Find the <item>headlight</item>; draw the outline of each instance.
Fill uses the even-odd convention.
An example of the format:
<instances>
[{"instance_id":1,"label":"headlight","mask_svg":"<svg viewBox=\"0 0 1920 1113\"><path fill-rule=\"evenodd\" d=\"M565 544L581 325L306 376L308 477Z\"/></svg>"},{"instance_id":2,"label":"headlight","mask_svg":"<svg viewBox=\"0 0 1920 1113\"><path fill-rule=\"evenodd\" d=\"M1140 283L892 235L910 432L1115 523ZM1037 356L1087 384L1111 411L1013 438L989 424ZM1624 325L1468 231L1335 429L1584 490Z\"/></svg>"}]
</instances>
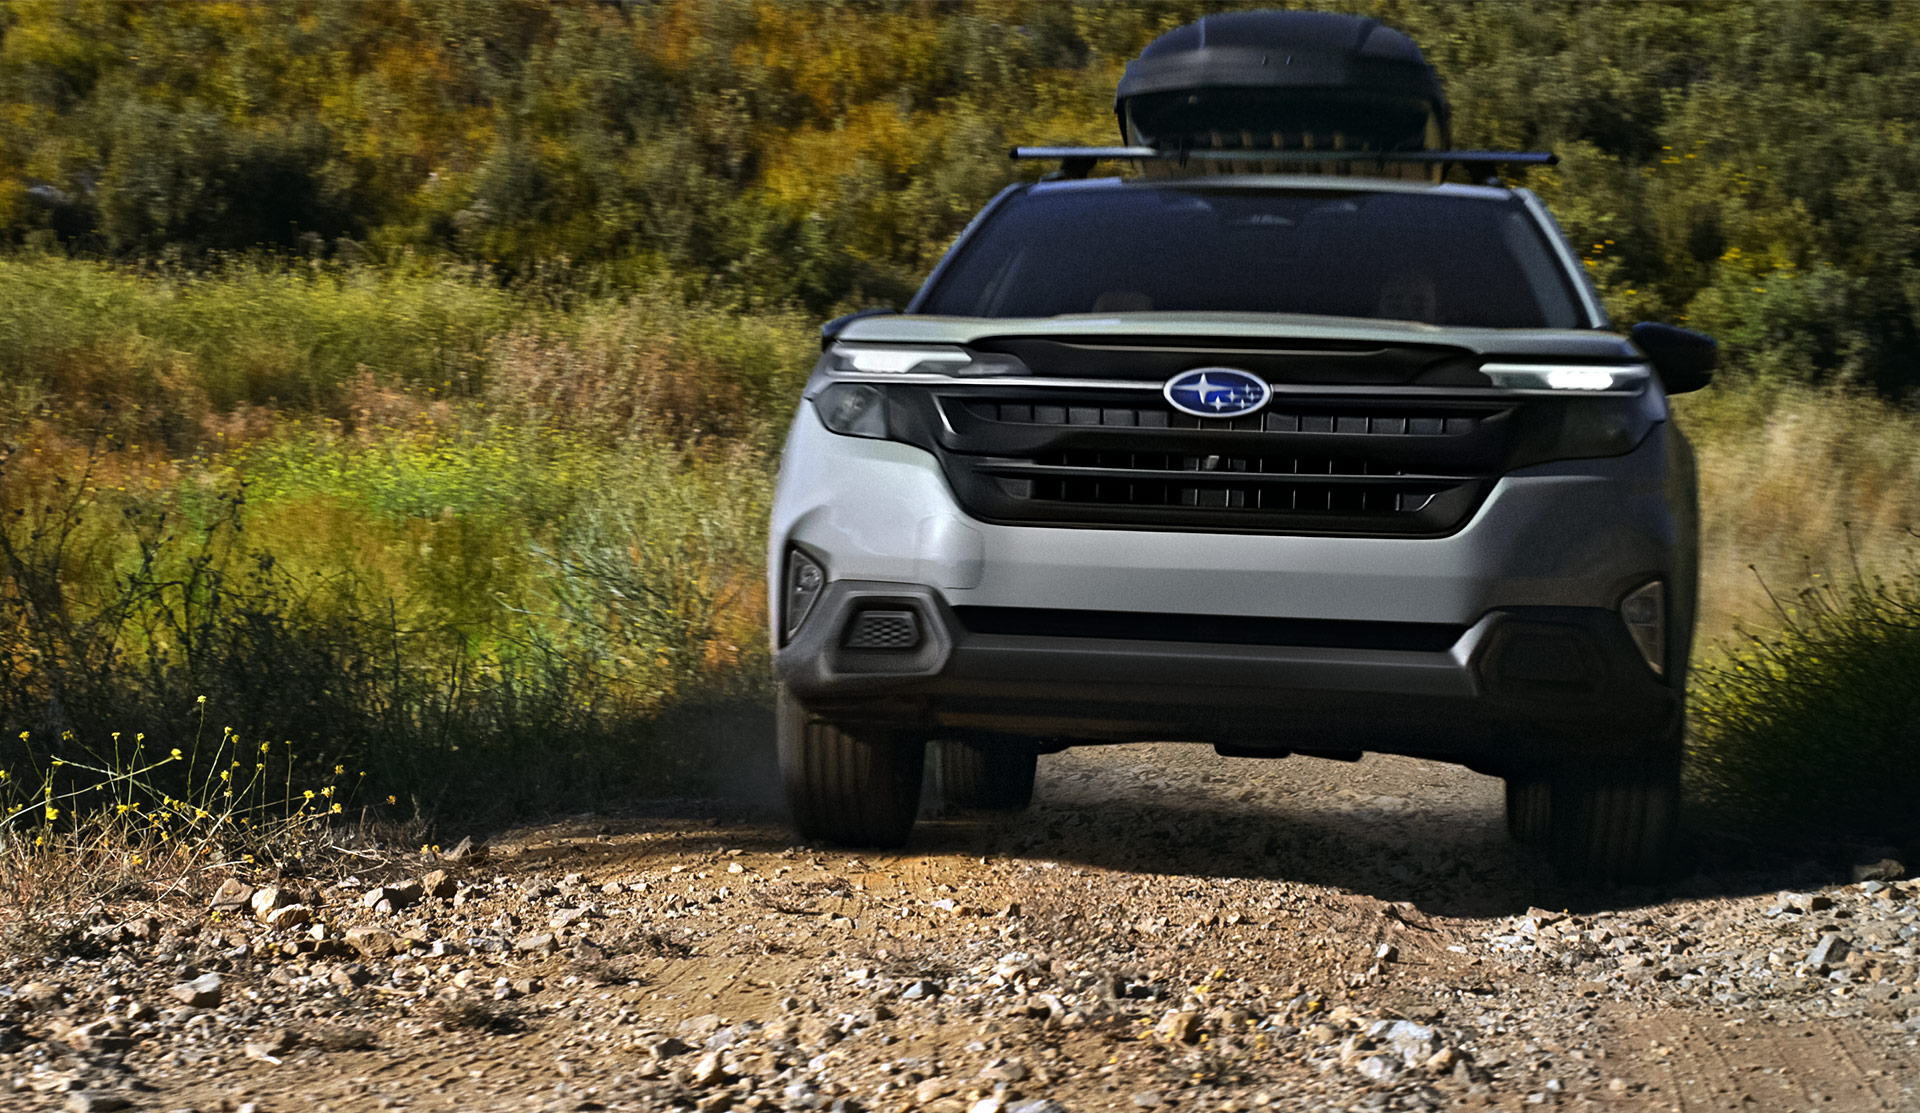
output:
<instances>
[{"instance_id":1,"label":"headlight","mask_svg":"<svg viewBox=\"0 0 1920 1113\"><path fill-rule=\"evenodd\" d=\"M1488 363L1479 368L1495 386L1508 389L1577 392L1632 390L1643 386L1651 376L1648 364L1604 365L1513 363Z\"/></svg>"},{"instance_id":2,"label":"headlight","mask_svg":"<svg viewBox=\"0 0 1920 1113\"><path fill-rule=\"evenodd\" d=\"M833 344L824 354L822 369L834 376L966 376L1014 374L1027 370L1019 360L1007 355L973 352L961 347L946 345L885 344L845 342Z\"/></svg>"}]
</instances>

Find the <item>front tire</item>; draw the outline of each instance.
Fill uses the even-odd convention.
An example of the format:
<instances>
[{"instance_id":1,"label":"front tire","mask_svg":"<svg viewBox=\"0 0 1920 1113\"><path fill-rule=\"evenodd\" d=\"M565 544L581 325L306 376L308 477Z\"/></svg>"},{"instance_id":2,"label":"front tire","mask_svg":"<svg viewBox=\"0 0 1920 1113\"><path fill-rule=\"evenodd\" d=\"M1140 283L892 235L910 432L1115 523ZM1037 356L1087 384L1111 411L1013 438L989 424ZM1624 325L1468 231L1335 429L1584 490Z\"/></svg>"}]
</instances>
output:
<instances>
[{"instance_id":1,"label":"front tire","mask_svg":"<svg viewBox=\"0 0 1920 1113\"><path fill-rule=\"evenodd\" d=\"M1665 876L1672 859L1680 809L1681 773L1678 756L1663 753L1640 762L1570 767L1556 777L1552 785L1550 822L1553 859L1558 871L1571 878L1638 883L1656 882Z\"/></svg>"},{"instance_id":2,"label":"front tire","mask_svg":"<svg viewBox=\"0 0 1920 1113\"><path fill-rule=\"evenodd\" d=\"M839 726L810 714L782 687L777 694L776 739L786 795L795 829L805 838L852 846L891 848L906 843L919 811L925 740L882 728Z\"/></svg>"},{"instance_id":3,"label":"front tire","mask_svg":"<svg viewBox=\"0 0 1920 1113\"><path fill-rule=\"evenodd\" d=\"M948 803L959 807L992 811L1015 812L1026 809L1031 804L1037 769L1038 752L1031 746L1015 744L982 744L948 740L937 744L937 768L942 797Z\"/></svg>"},{"instance_id":4,"label":"front tire","mask_svg":"<svg viewBox=\"0 0 1920 1113\"><path fill-rule=\"evenodd\" d=\"M1546 843L1551 838L1552 784L1548 779L1536 776L1510 776L1505 779L1505 817L1510 837L1517 843L1524 845L1538 845Z\"/></svg>"}]
</instances>

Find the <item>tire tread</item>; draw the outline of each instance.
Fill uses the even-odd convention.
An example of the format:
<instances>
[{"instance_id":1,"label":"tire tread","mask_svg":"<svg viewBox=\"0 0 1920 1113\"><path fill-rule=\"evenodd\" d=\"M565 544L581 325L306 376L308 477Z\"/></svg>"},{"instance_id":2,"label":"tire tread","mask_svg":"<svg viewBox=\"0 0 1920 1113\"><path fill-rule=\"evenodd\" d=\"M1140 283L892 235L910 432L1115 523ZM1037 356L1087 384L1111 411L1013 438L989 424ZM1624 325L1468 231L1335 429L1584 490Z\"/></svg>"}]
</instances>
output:
<instances>
[{"instance_id":1,"label":"tire tread","mask_svg":"<svg viewBox=\"0 0 1920 1113\"><path fill-rule=\"evenodd\" d=\"M884 730L850 730L807 714L783 689L778 696L776 731L785 791L795 829L806 838L853 846L896 847L906 843L918 814L925 742Z\"/></svg>"},{"instance_id":2,"label":"tire tread","mask_svg":"<svg viewBox=\"0 0 1920 1113\"><path fill-rule=\"evenodd\" d=\"M1564 771L1552 782L1550 824L1554 866L1564 875L1594 880L1645 883L1661 880L1670 864L1678 821L1680 790L1678 761L1654 760L1648 763L1582 767Z\"/></svg>"},{"instance_id":3,"label":"tire tread","mask_svg":"<svg viewBox=\"0 0 1920 1113\"><path fill-rule=\"evenodd\" d=\"M1547 843L1551 836L1552 797L1551 782L1542 776L1508 777L1505 783L1505 817L1510 838L1523 845L1538 845Z\"/></svg>"}]
</instances>

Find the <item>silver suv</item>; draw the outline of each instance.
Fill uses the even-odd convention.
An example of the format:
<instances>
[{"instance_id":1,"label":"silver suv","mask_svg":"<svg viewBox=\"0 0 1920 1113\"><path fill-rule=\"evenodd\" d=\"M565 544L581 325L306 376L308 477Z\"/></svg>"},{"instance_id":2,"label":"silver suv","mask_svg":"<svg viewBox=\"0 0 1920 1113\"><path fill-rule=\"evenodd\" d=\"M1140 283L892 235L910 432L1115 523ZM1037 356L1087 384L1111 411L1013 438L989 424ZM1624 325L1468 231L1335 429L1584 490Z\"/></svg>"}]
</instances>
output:
<instances>
[{"instance_id":1,"label":"silver suv","mask_svg":"<svg viewBox=\"0 0 1920 1113\"><path fill-rule=\"evenodd\" d=\"M1697 565L1692 452L1669 418L1667 395L1707 383L1713 342L1661 324L1617 336L1547 210L1524 189L1340 174L1229 173L1047 181L1010 186L975 219L904 312L846 317L823 329L824 349L786 443L771 523L770 575L781 760L795 823L805 836L856 844L899 845L914 824L930 740L946 799L964 806L1015 810L1030 802L1038 754L1081 744L1193 740L1230 756L1355 758L1367 750L1456 762L1506 780L1509 826L1517 839L1549 842L1568 871L1632 879L1658 872L1673 831ZM1158 159L1166 153L1127 148L1063 157Z\"/></svg>"}]
</instances>

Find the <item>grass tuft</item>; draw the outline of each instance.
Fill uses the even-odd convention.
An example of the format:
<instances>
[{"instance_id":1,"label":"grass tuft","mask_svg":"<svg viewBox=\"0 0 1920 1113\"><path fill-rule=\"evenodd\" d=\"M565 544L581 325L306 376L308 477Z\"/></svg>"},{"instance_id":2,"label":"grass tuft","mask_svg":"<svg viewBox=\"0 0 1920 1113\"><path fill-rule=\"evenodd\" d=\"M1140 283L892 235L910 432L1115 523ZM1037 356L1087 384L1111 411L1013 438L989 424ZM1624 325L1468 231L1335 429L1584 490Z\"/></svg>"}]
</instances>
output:
<instances>
[{"instance_id":1,"label":"grass tuft","mask_svg":"<svg viewBox=\"0 0 1920 1113\"><path fill-rule=\"evenodd\" d=\"M1890 579L1857 570L1837 580L1821 576L1791 598L1777 601L1777 629L1739 634L1721 660L1696 671L1690 781L1697 796L1726 824L1772 841L1824 835L1905 844L1920 837L1920 764L1913 759L1920 725L1920 568L1911 565Z\"/></svg>"}]
</instances>

